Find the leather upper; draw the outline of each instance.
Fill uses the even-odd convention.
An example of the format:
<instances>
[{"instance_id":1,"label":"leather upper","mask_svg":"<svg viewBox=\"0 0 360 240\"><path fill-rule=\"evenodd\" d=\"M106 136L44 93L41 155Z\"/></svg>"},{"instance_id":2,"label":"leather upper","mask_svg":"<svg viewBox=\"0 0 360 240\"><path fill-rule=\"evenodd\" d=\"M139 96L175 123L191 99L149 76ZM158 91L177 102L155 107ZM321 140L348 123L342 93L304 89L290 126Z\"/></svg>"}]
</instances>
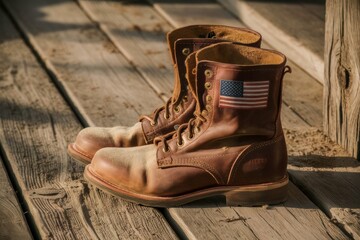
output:
<instances>
[{"instance_id":1,"label":"leather upper","mask_svg":"<svg viewBox=\"0 0 360 240\"><path fill-rule=\"evenodd\" d=\"M154 144L141 147L120 149L112 148L105 148L96 153L92 163L89 167L94 174L108 184L139 193L160 196L175 196L202 189L218 186L232 186L267 183L277 181L283 178L286 174L287 157L286 146L280 120L281 95L282 81L286 59L284 55L274 51L242 46L229 43L220 43L205 48L187 57L188 79L189 83L196 81L190 88L197 103L195 112L196 118L180 126L176 132L156 139ZM220 106L219 100L221 91L220 84L223 79L229 81L246 82L269 81L268 95L265 107L253 108L234 108Z\"/></svg>"},{"instance_id":2,"label":"leather upper","mask_svg":"<svg viewBox=\"0 0 360 240\"><path fill-rule=\"evenodd\" d=\"M160 114L158 119L154 122L141 120L145 138L147 143L151 143L155 137L160 136L175 130L174 127L187 121L193 117L193 112L195 109L195 102L188 88L188 82L185 61L188 55L210 45L221 42L234 42L240 44L252 46L256 47L260 47L261 41L261 35L254 31L247 29L216 25L194 25L176 29L168 34L168 42L171 55L174 64L175 74L174 88L172 96L172 106L170 110L169 119L165 118L164 114ZM153 119L153 114L148 116Z\"/></svg>"},{"instance_id":3,"label":"leather upper","mask_svg":"<svg viewBox=\"0 0 360 240\"><path fill-rule=\"evenodd\" d=\"M106 147L125 147L138 146L152 143L155 138L174 131L178 126L192 118L195 109L196 101L188 86L192 86L196 83L187 80L185 61L188 55L202 48L215 43L227 41L258 47L260 47L261 39L261 35L254 31L247 29L215 25L195 25L176 29L168 34L168 43L170 52L174 65L175 78L174 83L174 88L172 96L164 106L157 109L151 114L140 116L140 122L129 128L124 127L106 128L91 127L83 130L78 135L74 145L77 150L90 158L100 149Z\"/></svg>"}]
</instances>

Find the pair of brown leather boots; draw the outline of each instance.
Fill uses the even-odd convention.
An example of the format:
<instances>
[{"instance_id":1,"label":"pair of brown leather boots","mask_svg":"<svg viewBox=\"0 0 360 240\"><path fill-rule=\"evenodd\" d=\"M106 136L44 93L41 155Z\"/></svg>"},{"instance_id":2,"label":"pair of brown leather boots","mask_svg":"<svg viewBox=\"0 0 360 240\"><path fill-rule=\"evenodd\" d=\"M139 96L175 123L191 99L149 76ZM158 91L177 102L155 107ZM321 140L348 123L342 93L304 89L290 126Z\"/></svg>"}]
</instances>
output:
<instances>
[{"instance_id":1,"label":"pair of brown leather boots","mask_svg":"<svg viewBox=\"0 0 360 240\"><path fill-rule=\"evenodd\" d=\"M133 202L149 206L167 207L180 205L202 198L218 195L225 196L227 205L249 205L276 204L286 200L288 180L286 169L287 165L287 152L280 117L282 82L283 75L287 72L286 57L281 53L271 50L260 49L261 35L253 30L225 26L197 25L176 29L167 35L168 43L176 74L173 95L163 106L155 110L152 114L141 116L140 121L131 127L122 127L106 128L92 127L82 130L78 135L75 142L69 145L68 152L75 159L86 163L85 178L91 183L101 189Z\"/></svg>"}]
</instances>

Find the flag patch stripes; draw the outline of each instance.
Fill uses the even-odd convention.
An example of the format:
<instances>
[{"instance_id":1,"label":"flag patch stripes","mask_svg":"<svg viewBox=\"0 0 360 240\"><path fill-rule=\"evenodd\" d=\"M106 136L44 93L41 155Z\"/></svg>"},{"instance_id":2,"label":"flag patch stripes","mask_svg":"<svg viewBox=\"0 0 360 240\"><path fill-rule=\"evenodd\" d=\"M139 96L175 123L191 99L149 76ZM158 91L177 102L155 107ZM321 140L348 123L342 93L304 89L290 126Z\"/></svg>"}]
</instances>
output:
<instances>
[{"instance_id":1,"label":"flag patch stripes","mask_svg":"<svg viewBox=\"0 0 360 240\"><path fill-rule=\"evenodd\" d=\"M262 108L267 107L268 98L269 90L269 81L246 81L224 80L220 80L220 90L219 107L232 108L241 109L245 109Z\"/></svg>"}]
</instances>

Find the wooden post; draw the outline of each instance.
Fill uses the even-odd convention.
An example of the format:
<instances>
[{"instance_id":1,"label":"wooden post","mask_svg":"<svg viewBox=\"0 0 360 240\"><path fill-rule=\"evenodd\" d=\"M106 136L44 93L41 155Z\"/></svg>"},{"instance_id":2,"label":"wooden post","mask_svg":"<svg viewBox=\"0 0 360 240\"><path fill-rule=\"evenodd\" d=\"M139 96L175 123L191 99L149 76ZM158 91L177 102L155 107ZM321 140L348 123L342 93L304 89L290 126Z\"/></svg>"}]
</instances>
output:
<instances>
[{"instance_id":1,"label":"wooden post","mask_svg":"<svg viewBox=\"0 0 360 240\"><path fill-rule=\"evenodd\" d=\"M326 0L326 7L325 42L325 70L324 93L324 130L330 137L348 150L350 154L360 160L360 0Z\"/></svg>"}]
</instances>

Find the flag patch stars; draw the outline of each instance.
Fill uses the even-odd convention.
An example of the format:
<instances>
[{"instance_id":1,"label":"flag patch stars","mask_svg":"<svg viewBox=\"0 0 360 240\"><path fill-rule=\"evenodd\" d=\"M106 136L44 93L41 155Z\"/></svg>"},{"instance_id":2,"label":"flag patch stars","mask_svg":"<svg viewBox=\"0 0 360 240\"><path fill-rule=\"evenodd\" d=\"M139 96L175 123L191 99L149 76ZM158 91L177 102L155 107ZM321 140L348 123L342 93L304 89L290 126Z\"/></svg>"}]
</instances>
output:
<instances>
[{"instance_id":1,"label":"flag patch stars","mask_svg":"<svg viewBox=\"0 0 360 240\"><path fill-rule=\"evenodd\" d=\"M220 90L219 107L231 108L242 109L249 109L262 108L267 107L268 98L269 90L269 81L246 81L224 80L220 80Z\"/></svg>"}]
</instances>

